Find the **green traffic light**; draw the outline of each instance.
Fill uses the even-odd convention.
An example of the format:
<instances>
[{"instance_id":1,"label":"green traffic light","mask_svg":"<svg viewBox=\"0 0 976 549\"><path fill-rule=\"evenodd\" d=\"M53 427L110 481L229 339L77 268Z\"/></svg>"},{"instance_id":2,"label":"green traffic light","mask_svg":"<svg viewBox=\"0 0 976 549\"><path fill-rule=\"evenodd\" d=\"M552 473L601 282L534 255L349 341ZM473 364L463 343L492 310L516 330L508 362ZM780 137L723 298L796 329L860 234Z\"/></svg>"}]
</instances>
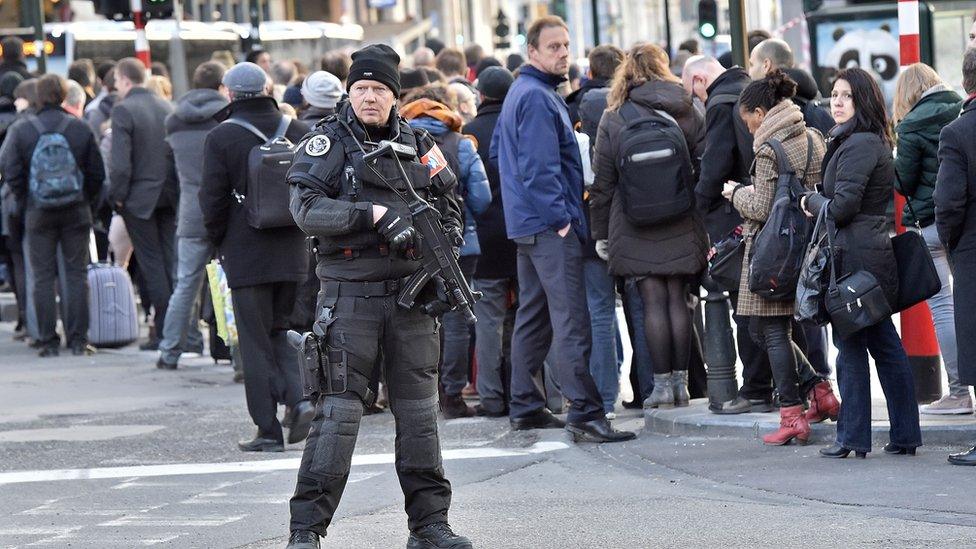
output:
<instances>
[{"instance_id":1,"label":"green traffic light","mask_svg":"<svg viewBox=\"0 0 976 549\"><path fill-rule=\"evenodd\" d=\"M710 23L703 23L700 27L699 31L701 35L705 38L713 38L716 34L716 30L714 25Z\"/></svg>"}]
</instances>

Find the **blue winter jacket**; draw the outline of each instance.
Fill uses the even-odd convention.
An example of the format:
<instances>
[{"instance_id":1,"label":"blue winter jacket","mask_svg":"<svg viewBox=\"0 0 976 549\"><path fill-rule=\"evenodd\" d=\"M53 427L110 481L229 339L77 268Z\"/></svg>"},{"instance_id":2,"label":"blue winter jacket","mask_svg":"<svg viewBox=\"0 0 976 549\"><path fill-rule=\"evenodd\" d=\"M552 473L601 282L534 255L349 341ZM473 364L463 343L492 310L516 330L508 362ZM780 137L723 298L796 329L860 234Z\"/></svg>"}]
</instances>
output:
<instances>
[{"instance_id":1,"label":"blue winter jacket","mask_svg":"<svg viewBox=\"0 0 976 549\"><path fill-rule=\"evenodd\" d=\"M556 92L556 88L565 78L543 72L530 65L524 65L506 97L492 140L490 158L498 160L507 232L510 239L535 235L550 229L557 231L570 224L582 240L588 233L582 207L583 185L583 169L578 144L570 120L566 103Z\"/></svg>"},{"instance_id":2,"label":"blue winter jacket","mask_svg":"<svg viewBox=\"0 0 976 549\"><path fill-rule=\"evenodd\" d=\"M466 210L464 234L464 242L460 249L461 256L475 256L481 254L477 234L477 230L475 217L486 211L491 203L491 193L486 171L473 143L468 139L461 139L459 143L458 157L461 173L457 174L459 183L458 192L464 200ZM442 121L430 117L422 116L408 122L412 127L426 130L437 137L450 131Z\"/></svg>"}]
</instances>

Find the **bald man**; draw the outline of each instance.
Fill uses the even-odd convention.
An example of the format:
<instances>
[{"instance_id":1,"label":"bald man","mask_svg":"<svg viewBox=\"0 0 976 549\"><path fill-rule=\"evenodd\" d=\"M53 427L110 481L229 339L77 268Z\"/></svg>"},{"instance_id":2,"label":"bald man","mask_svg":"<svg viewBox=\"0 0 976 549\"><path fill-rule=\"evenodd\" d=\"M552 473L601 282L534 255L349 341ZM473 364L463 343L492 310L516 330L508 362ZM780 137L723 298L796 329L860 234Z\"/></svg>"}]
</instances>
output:
<instances>
[{"instance_id":1,"label":"bald man","mask_svg":"<svg viewBox=\"0 0 976 549\"><path fill-rule=\"evenodd\" d=\"M705 218L706 228L713 243L724 239L730 231L742 222L742 218L720 194L725 181L735 181L745 184L750 184L749 170L753 159L753 139L739 113L738 97L751 80L748 73L740 67L724 68L714 57L694 56L687 61L682 72L682 79L685 89L704 103L706 132L699 180L696 186L697 205ZM733 315L737 328L738 353L743 363L743 385L737 397L730 401L710 406L711 411L717 414L734 414L772 410L772 377L767 354L752 341L748 328L749 318ZM731 292L733 304L737 302L737 292Z\"/></svg>"},{"instance_id":2,"label":"bald man","mask_svg":"<svg viewBox=\"0 0 976 549\"><path fill-rule=\"evenodd\" d=\"M797 83L798 87L796 95L793 100L803 111L805 125L818 129L825 137L833 127L834 122L827 109L822 106L820 92L814 79L808 72L795 67L793 52L788 44L783 40L772 38L759 43L753 50L750 57L750 75L753 80L761 79L769 72L776 69L782 70Z\"/></svg>"}]
</instances>

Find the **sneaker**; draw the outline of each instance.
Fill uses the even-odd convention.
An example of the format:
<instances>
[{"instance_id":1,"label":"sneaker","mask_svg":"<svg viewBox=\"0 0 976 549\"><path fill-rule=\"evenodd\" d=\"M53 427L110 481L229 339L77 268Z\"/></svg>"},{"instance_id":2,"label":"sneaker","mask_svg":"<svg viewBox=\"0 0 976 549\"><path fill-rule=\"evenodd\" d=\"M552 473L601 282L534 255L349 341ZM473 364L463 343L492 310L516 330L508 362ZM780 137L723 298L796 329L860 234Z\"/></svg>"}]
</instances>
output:
<instances>
[{"instance_id":1,"label":"sneaker","mask_svg":"<svg viewBox=\"0 0 976 549\"><path fill-rule=\"evenodd\" d=\"M616 413L614 411L610 411L605 413L605 418L608 420L612 421L616 419L617 417Z\"/></svg>"},{"instance_id":2,"label":"sneaker","mask_svg":"<svg viewBox=\"0 0 976 549\"><path fill-rule=\"evenodd\" d=\"M972 400L970 396L957 396L947 395L930 404L921 406L920 409L921 413L933 415L955 415L972 414L974 409Z\"/></svg>"}]
</instances>

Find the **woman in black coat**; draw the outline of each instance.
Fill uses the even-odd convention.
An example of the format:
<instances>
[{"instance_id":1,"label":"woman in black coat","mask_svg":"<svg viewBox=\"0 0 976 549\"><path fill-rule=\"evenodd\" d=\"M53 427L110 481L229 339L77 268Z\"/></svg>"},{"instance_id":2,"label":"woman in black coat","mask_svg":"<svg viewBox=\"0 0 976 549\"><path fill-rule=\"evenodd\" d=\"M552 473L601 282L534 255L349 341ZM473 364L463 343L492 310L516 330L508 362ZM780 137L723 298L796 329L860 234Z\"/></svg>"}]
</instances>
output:
<instances>
[{"instance_id":1,"label":"woman in black coat","mask_svg":"<svg viewBox=\"0 0 976 549\"><path fill-rule=\"evenodd\" d=\"M689 282L705 268L708 241L703 222L693 207L668 221L637 225L632 222L625 208L627 178L621 169L626 125L633 120L663 112L662 118L670 118L668 129L677 125L693 165L700 155L699 147L703 134L703 117L694 108L690 96L670 72L667 54L655 44L634 46L615 75L608 98L608 108L599 124L594 153L595 182L590 191L591 228L597 251L608 263L612 275L636 279L644 306L645 332L654 372L654 389L644 402L645 407L669 408L689 404L688 369L692 332L691 310L688 306ZM640 174L663 193L673 192L675 181L665 180L661 173L662 161L651 159L640 165ZM660 151L636 153L630 157L649 156ZM665 162L678 163L678 157L671 157ZM672 200L677 197L661 196Z\"/></svg>"},{"instance_id":2,"label":"woman in black coat","mask_svg":"<svg viewBox=\"0 0 976 549\"><path fill-rule=\"evenodd\" d=\"M964 105L961 116L942 130L938 153L940 162L934 196L937 229L940 239L948 250L953 272L953 298L956 309L955 322L958 352L958 370L960 382L967 385L976 384L976 319L971 308L976 302L976 50L970 49L964 57L963 65L964 87L970 95ZM949 462L958 465L976 465L976 446L967 452L950 455Z\"/></svg>"},{"instance_id":3,"label":"woman in black coat","mask_svg":"<svg viewBox=\"0 0 976 549\"><path fill-rule=\"evenodd\" d=\"M886 209L893 192L894 168L884 99L874 79L865 71L855 68L841 71L835 82L831 98L831 111L837 125L830 132L828 149L823 161L823 192L806 194L800 204L812 217L826 205L829 216L836 226L834 266L837 277L862 270L870 272L878 281L890 304L895 305L898 291L897 268L888 233ZM886 397L890 422L890 442L884 450L892 454L913 454L922 441L911 366L889 315L876 324L843 338L835 331L835 343L838 348L837 373L842 403L838 420L836 444L819 452L826 457L845 457L853 450L859 458L871 451L871 403L868 352L874 358L880 381Z\"/></svg>"}]
</instances>

